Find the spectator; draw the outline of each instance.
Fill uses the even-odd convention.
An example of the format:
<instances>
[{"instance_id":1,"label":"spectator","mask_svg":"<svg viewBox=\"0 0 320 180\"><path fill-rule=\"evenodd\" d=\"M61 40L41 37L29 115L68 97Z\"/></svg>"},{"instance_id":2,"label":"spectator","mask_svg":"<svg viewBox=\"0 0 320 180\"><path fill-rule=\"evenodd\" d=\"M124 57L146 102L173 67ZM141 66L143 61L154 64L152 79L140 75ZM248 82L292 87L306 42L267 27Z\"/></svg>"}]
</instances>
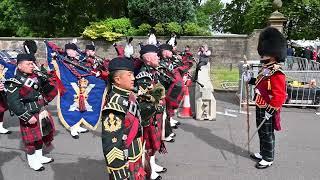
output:
<instances>
[{"instance_id":1,"label":"spectator","mask_svg":"<svg viewBox=\"0 0 320 180\"><path fill-rule=\"evenodd\" d=\"M318 54L316 50L316 48L314 48L312 52L313 54L312 53L313 57L313 60L316 61L317 59Z\"/></svg>"},{"instance_id":2,"label":"spectator","mask_svg":"<svg viewBox=\"0 0 320 180\"><path fill-rule=\"evenodd\" d=\"M194 79L195 82L198 78L198 71L201 70L201 66L207 65L208 61L209 63L209 58L211 55L211 51L209 50L207 45L205 44L201 46L198 51L199 61L196 68L196 71Z\"/></svg>"},{"instance_id":3,"label":"spectator","mask_svg":"<svg viewBox=\"0 0 320 180\"><path fill-rule=\"evenodd\" d=\"M288 45L287 50L287 58L286 63L289 70L292 70L293 65L293 61L294 51L291 45Z\"/></svg>"},{"instance_id":4,"label":"spectator","mask_svg":"<svg viewBox=\"0 0 320 180\"><path fill-rule=\"evenodd\" d=\"M303 58L306 58L307 60L311 60L312 56L312 50L311 52L310 47L306 47L308 48L304 48L303 54Z\"/></svg>"}]
</instances>

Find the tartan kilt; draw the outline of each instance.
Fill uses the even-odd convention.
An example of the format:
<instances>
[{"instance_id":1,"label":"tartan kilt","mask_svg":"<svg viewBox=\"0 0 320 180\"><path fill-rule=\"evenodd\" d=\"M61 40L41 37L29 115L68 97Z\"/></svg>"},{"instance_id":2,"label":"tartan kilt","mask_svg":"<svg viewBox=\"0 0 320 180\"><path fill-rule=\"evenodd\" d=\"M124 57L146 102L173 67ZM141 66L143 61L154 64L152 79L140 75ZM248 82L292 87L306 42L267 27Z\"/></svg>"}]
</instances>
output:
<instances>
[{"instance_id":1,"label":"tartan kilt","mask_svg":"<svg viewBox=\"0 0 320 180\"><path fill-rule=\"evenodd\" d=\"M8 109L6 101L4 97L5 96L0 94L0 112L4 112Z\"/></svg>"},{"instance_id":2,"label":"tartan kilt","mask_svg":"<svg viewBox=\"0 0 320 180\"><path fill-rule=\"evenodd\" d=\"M129 162L129 167L130 175L129 179L132 180L142 180L146 179L146 173L143 167L142 158L141 156L137 161L133 162Z\"/></svg>"},{"instance_id":3,"label":"tartan kilt","mask_svg":"<svg viewBox=\"0 0 320 180\"><path fill-rule=\"evenodd\" d=\"M162 114L158 114L150 119L150 125L145 127L144 128L144 132L143 136L146 144L145 143L145 147L150 157L154 155L156 151L159 151L161 146L162 140L162 118L163 114L161 113ZM157 125L154 125L155 124Z\"/></svg>"},{"instance_id":4,"label":"tartan kilt","mask_svg":"<svg viewBox=\"0 0 320 180\"><path fill-rule=\"evenodd\" d=\"M165 97L167 108L169 107L173 109L175 109L179 108L179 104L182 100L184 96L184 88L185 90L183 79L182 81L182 77L181 79L177 80L174 81L170 86L166 94L166 97Z\"/></svg>"},{"instance_id":5,"label":"tartan kilt","mask_svg":"<svg viewBox=\"0 0 320 180\"><path fill-rule=\"evenodd\" d=\"M50 144L50 143L53 139L54 131L55 133L55 128L52 116L49 113L49 123L50 123L52 128L49 134L45 136L42 136L42 134L40 125L39 120L34 124L30 124L20 119L20 128L22 140L25 146L34 146L40 141L44 143L45 144ZM34 114L36 115L34 116L38 118L38 114Z\"/></svg>"}]
</instances>

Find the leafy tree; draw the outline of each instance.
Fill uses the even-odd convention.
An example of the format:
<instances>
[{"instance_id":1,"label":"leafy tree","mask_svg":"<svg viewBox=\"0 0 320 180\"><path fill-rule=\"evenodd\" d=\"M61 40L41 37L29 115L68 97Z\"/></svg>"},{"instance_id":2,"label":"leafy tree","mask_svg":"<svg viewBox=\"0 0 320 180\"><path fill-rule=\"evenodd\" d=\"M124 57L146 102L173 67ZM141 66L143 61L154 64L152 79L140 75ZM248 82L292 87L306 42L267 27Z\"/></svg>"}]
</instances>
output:
<instances>
[{"instance_id":1,"label":"leafy tree","mask_svg":"<svg viewBox=\"0 0 320 180\"><path fill-rule=\"evenodd\" d=\"M247 0L234 0L227 4L221 15L222 16L222 20L220 26L221 27L222 27L224 32L228 32L237 34L242 34L246 33L244 25L245 21L245 13L246 15L248 9L249 3Z\"/></svg>"},{"instance_id":2,"label":"leafy tree","mask_svg":"<svg viewBox=\"0 0 320 180\"><path fill-rule=\"evenodd\" d=\"M244 25L244 29L246 33L250 33L251 32L255 29L260 29L266 27L268 22L268 19L273 11L274 11L272 3L272 1L267 0L251 0L250 4L249 4L247 12L244 16L245 20Z\"/></svg>"},{"instance_id":3,"label":"leafy tree","mask_svg":"<svg viewBox=\"0 0 320 180\"><path fill-rule=\"evenodd\" d=\"M320 9L320 1L316 0L284 0L283 3L283 10L282 10L285 16L287 17L288 21L286 30L288 30L289 28L288 37L290 39L315 39L320 37L320 19L319 15Z\"/></svg>"},{"instance_id":4,"label":"leafy tree","mask_svg":"<svg viewBox=\"0 0 320 180\"><path fill-rule=\"evenodd\" d=\"M260 29L266 27L268 19L274 10L272 6L272 0L253 0L249 1L239 0L233 0L230 4L226 5L226 7L223 11L223 20L220 25L226 33L227 32L235 33L239 34L246 33L251 33L255 29ZM319 16L320 8L320 0L283 0L283 6L279 11L289 20L285 28L285 32L289 39L315 39L319 37L320 31L320 20Z\"/></svg>"},{"instance_id":5,"label":"leafy tree","mask_svg":"<svg viewBox=\"0 0 320 180\"><path fill-rule=\"evenodd\" d=\"M166 35L165 26L163 23L157 23L154 27L154 28L156 32L156 34L161 36Z\"/></svg>"},{"instance_id":6,"label":"leafy tree","mask_svg":"<svg viewBox=\"0 0 320 180\"><path fill-rule=\"evenodd\" d=\"M71 36L79 36L89 23L110 17L115 17L117 18L127 16L127 0L98 0L94 1L88 0L67 0L69 1L59 0L52 1L46 0L2 0L0 3L0 36L33 36L48 37Z\"/></svg>"},{"instance_id":7,"label":"leafy tree","mask_svg":"<svg viewBox=\"0 0 320 180\"><path fill-rule=\"evenodd\" d=\"M25 13L23 9L19 3L13 0L2 0L0 3L0 36L30 36L31 34L30 30L26 26L21 17L25 14Z\"/></svg>"},{"instance_id":8,"label":"leafy tree","mask_svg":"<svg viewBox=\"0 0 320 180\"><path fill-rule=\"evenodd\" d=\"M191 0L128 0L128 4L129 16L132 17L136 25L138 24L147 23L154 25L157 23L167 23L172 22L183 23L189 21L195 21L195 9L193 4Z\"/></svg>"},{"instance_id":9,"label":"leafy tree","mask_svg":"<svg viewBox=\"0 0 320 180\"><path fill-rule=\"evenodd\" d=\"M212 27L212 29L216 30L218 29L218 25L221 20L220 17L221 12L224 6L223 3L222 4L220 0L207 0L205 3L200 6L198 6L196 10L197 24L202 27Z\"/></svg>"},{"instance_id":10,"label":"leafy tree","mask_svg":"<svg viewBox=\"0 0 320 180\"><path fill-rule=\"evenodd\" d=\"M167 31L170 33L174 32L174 33L178 34L182 34L183 30L180 24L176 22L171 22L167 24L166 27Z\"/></svg>"}]
</instances>

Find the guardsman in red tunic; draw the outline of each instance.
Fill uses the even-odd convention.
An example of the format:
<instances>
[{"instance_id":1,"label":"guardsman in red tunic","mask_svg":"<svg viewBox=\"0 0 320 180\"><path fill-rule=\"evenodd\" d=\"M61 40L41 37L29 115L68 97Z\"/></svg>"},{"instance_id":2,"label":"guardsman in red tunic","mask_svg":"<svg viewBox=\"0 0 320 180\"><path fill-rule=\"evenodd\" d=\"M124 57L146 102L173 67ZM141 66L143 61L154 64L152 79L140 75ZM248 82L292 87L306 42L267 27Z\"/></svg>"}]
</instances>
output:
<instances>
[{"instance_id":1,"label":"guardsman in red tunic","mask_svg":"<svg viewBox=\"0 0 320 180\"><path fill-rule=\"evenodd\" d=\"M261 62L263 64L257 78L253 78L245 77L245 80L250 80L249 84L255 84L256 117L256 123L257 127L266 119L264 123L258 131L260 146L260 151L249 156L258 161L255 167L259 169L269 168L273 164L275 151L275 137L274 130L281 131L280 122L280 114L281 108L286 99L286 75L282 72L280 62L284 62L286 55L286 41L283 35L276 28L268 27L261 32L258 45L258 52L262 59Z\"/></svg>"},{"instance_id":2,"label":"guardsman in red tunic","mask_svg":"<svg viewBox=\"0 0 320 180\"><path fill-rule=\"evenodd\" d=\"M34 73L34 66L35 58L33 54L19 54L17 57L17 69L15 77L7 80L5 84L8 107L15 115L17 115L20 121L20 127L21 135L27 155L27 160L30 167L31 168L36 171L40 171L44 170L43 164L52 163L54 159L44 156L42 151L43 145L50 146L53 139L54 132L55 130L52 115L45 109L48 102L52 101L57 94L57 90L55 87L55 80L51 78L48 74L39 75L38 73Z\"/></svg>"}]
</instances>

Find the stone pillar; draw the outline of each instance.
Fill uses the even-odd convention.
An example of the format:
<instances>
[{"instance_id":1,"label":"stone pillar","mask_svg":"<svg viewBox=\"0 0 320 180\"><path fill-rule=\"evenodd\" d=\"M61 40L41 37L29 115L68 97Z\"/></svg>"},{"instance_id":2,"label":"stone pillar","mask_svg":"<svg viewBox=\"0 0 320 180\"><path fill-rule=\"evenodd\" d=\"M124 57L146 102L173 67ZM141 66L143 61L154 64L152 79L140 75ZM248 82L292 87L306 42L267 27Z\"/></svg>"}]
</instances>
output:
<instances>
[{"instance_id":1,"label":"stone pillar","mask_svg":"<svg viewBox=\"0 0 320 180\"><path fill-rule=\"evenodd\" d=\"M276 11L272 13L268 21L269 25L276 28L281 32L283 33L283 26L287 19L286 19L284 15L277 10Z\"/></svg>"},{"instance_id":2,"label":"stone pillar","mask_svg":"<svg viewBox=\"0 0 320 180\"><path fill-rule=\"evenodd\" d=\"M283 4L281 0L274 0L273 2L273 6L275 10L271 15L268 21L269 25L276 28L281 32L283 33L283 26L286 21L286 19L283 14L278 11L282 6L282 4Z\"/></svg>"},{"instance_id":3,"label":"stone pillar","mask_svg":"<svg viewBox=\"0 0 320 180\"><path fill-rule=\"evenodd\" d=\"M215 98L213 94L214 91L210 76L210 62L206 65L201 67L201 69L198 74L198 82L204 86L202 87L198 84L196 84L195 91L195 119L198 120L216 120L216 102Z\"/></svg>"}]
</instances>

